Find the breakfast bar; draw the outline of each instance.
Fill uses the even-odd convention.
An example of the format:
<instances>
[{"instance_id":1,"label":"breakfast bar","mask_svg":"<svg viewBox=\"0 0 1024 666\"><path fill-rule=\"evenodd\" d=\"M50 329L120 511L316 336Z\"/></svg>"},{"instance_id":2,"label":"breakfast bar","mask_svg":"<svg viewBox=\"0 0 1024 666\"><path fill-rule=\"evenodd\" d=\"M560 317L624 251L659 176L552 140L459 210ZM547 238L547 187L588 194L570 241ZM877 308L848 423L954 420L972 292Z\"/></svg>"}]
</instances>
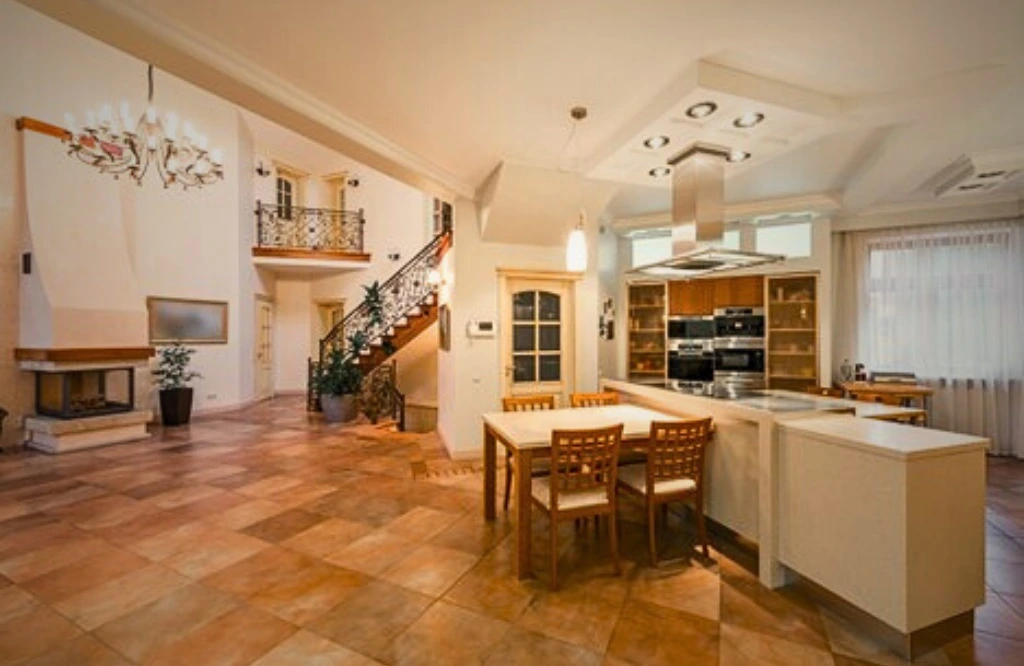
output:
<instances>
[{"instance_id":1,"label":"breakfast bar","mask_svg":"<svg viewBox=\"0 0 1024 666\"><path fill-rule=\"evenodd\" d=\"M682 417L712 416L716 432L707 452L707 516L757 545L760 581L771 588L804 581L875 619L881 629L879 637L907 658L973 629L973 609L984 603L984 520L986 439L892 422L911 409L782 391L759 391L724 399L686 394L661 387L604 379L602 388L619 392L623 400Z\"/></svg>"}]
</instances>

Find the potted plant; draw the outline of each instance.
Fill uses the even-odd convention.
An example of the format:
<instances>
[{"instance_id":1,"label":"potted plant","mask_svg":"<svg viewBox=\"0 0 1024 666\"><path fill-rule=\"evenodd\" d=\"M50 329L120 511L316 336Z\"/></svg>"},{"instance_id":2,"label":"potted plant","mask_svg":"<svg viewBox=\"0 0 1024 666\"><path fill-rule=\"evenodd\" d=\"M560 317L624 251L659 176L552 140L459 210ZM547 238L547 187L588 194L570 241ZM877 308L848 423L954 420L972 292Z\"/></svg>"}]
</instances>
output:
<instances>
[{"instance_id":1,"label":"potted plant","mask_svg":"<svg viewBox=\"0 0 1024 666\"><path fill-rule=\"evenodd\" d=\"M353 335L349 342L348 351L336 347L330 350L326 363L317 369L316 382L323 413L327 422L344 422L353 420L356 416L356 395L362 386L363 374L357 362L362 345L361 339Z\"/></svg>"},{"instance_id":2,"label":"potted plant","mask_svg":"<svg viewBox=\"0 0 1024 666\"><path fill-rule=\"evenodd\" d=\"M189 381L202 376L197 372L189 369L190 360L197 350L183 346L179 341L163 348L158 353L158 367L153 373L158 380L161 417L164 426L176 426L186 424L190 421L193 399L193 388L189 385Z\"/></svg>"}]
</instances>

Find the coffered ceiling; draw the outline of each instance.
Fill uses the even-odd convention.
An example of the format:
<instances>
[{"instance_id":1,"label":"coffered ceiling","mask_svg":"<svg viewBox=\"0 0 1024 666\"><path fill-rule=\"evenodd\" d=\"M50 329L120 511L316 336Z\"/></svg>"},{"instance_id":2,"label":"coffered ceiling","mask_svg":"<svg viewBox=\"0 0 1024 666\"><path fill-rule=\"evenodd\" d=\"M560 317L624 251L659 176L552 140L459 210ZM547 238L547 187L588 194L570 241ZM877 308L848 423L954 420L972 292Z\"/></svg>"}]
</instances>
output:
<instances>
[{"instance_id":1,"label":"coffered ceiling","mask_svg":"<svg viewBox=\"0 0 1024 666\"><path fill-rule=\"evenodd\" d=\"M583 103L591 112L580 131L581 162L589 176L623 183L610 208L618 216L665 208L668 193L646 173L688 140L707 140L750 151L753 158L728 170L725 195L730 202L838 191L846 208L857 209L923 197L921 185L964 156L1024 144L1024 3L1017 0L860 0L854 3L813 0L562 0L481 1L477 0L260 0L79 0L21 0L26 4L216 91L238 80L287 111L274 119L298 126L305 113L404 170L422 175L454 192L472 195L503 160L544 167L565 167L570 106ZM720 107L714 116L696 121L685 116L685 108L712 95ZM764 112L765 121L749 131L731 126L735 116L746 111ZM658 152L642 148L643 139L655 133L671 137L671 144Z\"/></svg>"}]
</instances>

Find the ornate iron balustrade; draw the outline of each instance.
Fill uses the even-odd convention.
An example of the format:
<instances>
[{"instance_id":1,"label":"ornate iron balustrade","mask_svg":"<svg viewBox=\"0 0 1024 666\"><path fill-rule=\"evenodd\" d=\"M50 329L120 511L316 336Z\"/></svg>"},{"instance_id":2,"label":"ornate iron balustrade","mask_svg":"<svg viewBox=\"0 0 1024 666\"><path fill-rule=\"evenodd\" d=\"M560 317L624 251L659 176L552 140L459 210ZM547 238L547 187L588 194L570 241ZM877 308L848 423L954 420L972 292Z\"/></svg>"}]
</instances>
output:
<instances>
[{"instance_id":1,"label":"ornate iron balustrade","mask_svg":"<svg viewBox=\"0 0 1024 666\"><path fill-rule=\"evenodd\" d=\"M436 268L439 257L449 240L450 233L442 233L436 236L400 269L381 285L381 315L378 321L365 300L347 315L319 343L319 362L324 362L330 349L336 346L346 347L354 335L362 338L364 347L385 338L389 330L409 314L412 309L423 304L428 297L434 294L436 286L429 283L428 277L432 269Z\"/></svg>"},{"instance_id":2,"label":"ornate iron balustrade","mask_svg":"<svg viewBox=\"0 0 1024 666\"><path fill-rule=\"evenodd\" d=\"M362 209L355 211L287 206L257 202L257 247L268 248L363 253L363 231L365 220Z\"/></svg>"},{"instance_id":3,"label":"ornate iron balustrade","mask_svg":"<svg viewBox=\"0 0 1024 666\"><path fill-rule=\"evenodd\" d=\"M389 363L382 364L368 373L364 378L358 399L359 409L370 419L372 423L376 424L381 416L389 416L396 421L399 432L405 430L405 396L397 388L397 362L393 360Z\"/></svg>"}]
</instances>

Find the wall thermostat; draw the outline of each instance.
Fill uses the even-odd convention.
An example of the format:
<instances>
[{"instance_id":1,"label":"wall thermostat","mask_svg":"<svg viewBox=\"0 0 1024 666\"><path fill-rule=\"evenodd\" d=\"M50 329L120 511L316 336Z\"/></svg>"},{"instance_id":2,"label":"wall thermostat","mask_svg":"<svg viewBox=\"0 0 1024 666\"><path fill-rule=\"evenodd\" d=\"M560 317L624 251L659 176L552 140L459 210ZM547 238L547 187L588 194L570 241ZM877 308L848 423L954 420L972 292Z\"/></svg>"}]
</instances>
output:
<instances>
[{"instance_id":1,"label":"wall thermostat","mask_svg":"<svg viewBox=\"0 0 1024 666\"><path fill-rule=\"evenodd\" d=\"M473 338L493 338L496 334L496 323L492 320L470 320L467 325L467 336Z\"/></svg>"}]
</instances>

